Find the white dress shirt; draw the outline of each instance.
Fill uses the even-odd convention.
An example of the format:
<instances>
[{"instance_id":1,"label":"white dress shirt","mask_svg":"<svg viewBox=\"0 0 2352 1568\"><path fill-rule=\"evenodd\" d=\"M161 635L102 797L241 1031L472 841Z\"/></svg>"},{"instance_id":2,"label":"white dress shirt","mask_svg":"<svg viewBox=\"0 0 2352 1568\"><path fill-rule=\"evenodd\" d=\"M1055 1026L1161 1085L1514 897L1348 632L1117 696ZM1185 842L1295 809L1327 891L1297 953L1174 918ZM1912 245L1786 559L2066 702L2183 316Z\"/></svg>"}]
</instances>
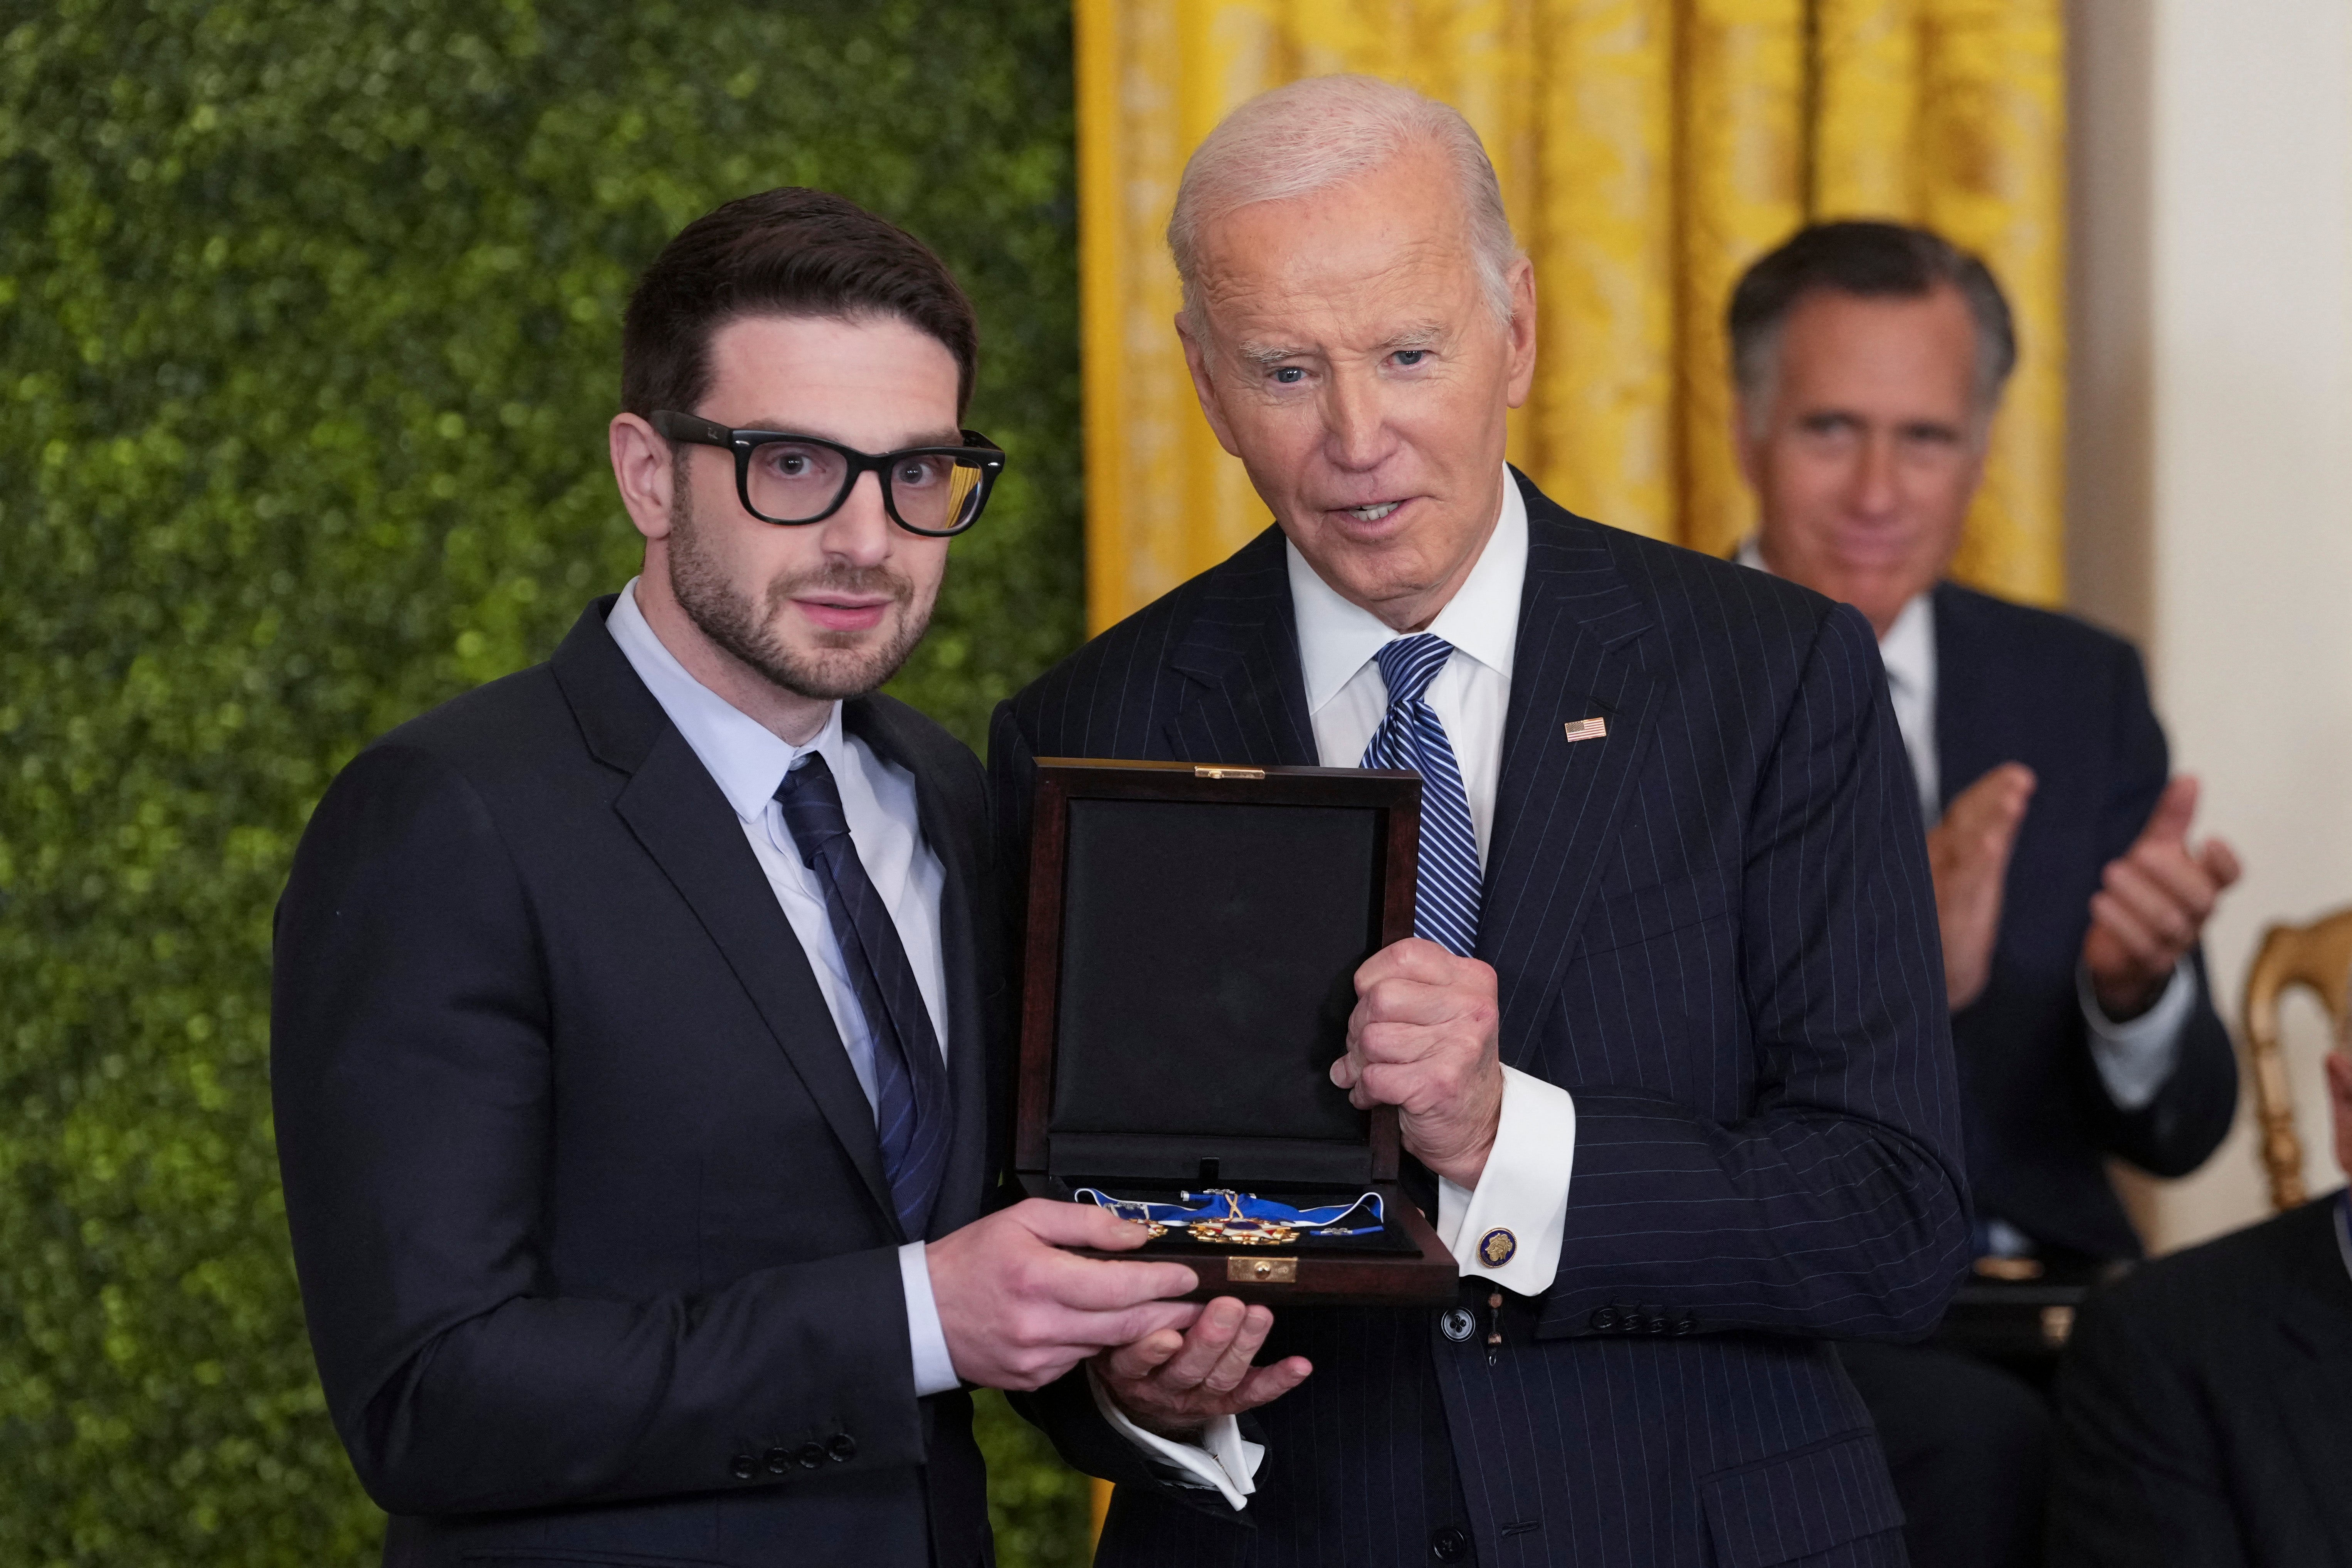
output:
<instances>
[{"instance_id":1,"label":"white dress shirt","mask_svg":"<svg viewBox=\"0 0 2352 1568\"><path fill-rule=\"evenodd\" d=\"M2112 1100L2124 1111L2137 1110L2150 1103L2175 1068L2189 1016L2199 994L2195 972L2184 958L2153 1008L2123 1024L2110 1020L2098 1004L2085 968L2077 963L2078 1004L2088 1026L2093 1061ZM1908 600L1879 644L1898 727L1912 768L1925 823L1933 826L1942 816L1941 784L1935 721L1938 678L1932 594L1924 592ZM1741 564L1769 572L1755 538L1743 542L1737 556Z\"/></svg>"},{"instance_id":2,"label":"white dress shirt","mask_svg":"<svg viewBox=\"0 0 2352 1568\"><path fill-rule=\"evenodd\" d=\"M787 772L808 753L822 756L835 775L858 859L892 915L944 1054L948 1037L945 969L939 915L944 868L920 834L915 780L908 770L877 757L862 741L845 734L837 701L819 734L802 747L791 745L699 682L662 643L638 609L633 580L619 596L605 626L630 664L725 795L815 975L819 988L869 1103L877 1095L873 1039L832 929L822 884L796 850L775 795ZM958 1386L931 1289L922 1241L904 1245L898 1252L919 1397Z\"/></svg>"},{"instance_id":3,"label":"white dress shirt","mask_svg":"<svg viewBox=\"0 0 2352 1568\"><path fill-rule=\"evenodd\" d=\"M1500 1123L1483 1173L1474 1189L1441 1179L1437 1231L1462 1269L1528 1296L1548 1289L1557 1270L1575 1145L1576 1113L1568 1090L1506 1066ZM1463 777L1483 874L1489 854L1519 614L1528 553L1528 517L1517 485L1506 468L1500 513L1491 536L1465 582L1426 629L1452 644L1455 651L1426 689L1425 700L1442 721ZM1286 549L1307 702L1321 765L1356 768L1389 705L1386 686L1373 655L1402 635L1327 584L1293 546ZM1517 1248L1505 1264L1491 1266L1479 1258L1478 1240L1498 1227L1511 1232Z\"/></svg>"}]
</instances>

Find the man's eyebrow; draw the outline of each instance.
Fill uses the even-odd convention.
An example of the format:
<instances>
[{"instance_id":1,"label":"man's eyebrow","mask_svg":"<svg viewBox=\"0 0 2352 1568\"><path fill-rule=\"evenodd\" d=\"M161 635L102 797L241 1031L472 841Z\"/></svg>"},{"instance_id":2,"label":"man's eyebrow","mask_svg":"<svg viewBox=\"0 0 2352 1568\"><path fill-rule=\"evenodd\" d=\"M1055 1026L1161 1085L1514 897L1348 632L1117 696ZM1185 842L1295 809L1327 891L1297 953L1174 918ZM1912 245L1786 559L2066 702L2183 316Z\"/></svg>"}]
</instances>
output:
<instances>
[{"instance_id":1,"label":"man's eyebrow","mask_svg":"<svg viewBox=\"0 0 2352 1568\"><path fill-rule=\"evenodd\" d=\"M779 420L763 418L740 427L744 429L796 436L827 441L862 450L856 444L816 427ZM961 429L947 428L915 434L898 441L884 451L938 447L958 447L965 445Z\"/></svg>"},{"instance_id":2,"label":"man's eyebrow","mask_svg":"<svg viewBox=\"0 0 2352 1568\"><path fill-rule=\"evenodd\" d=\"M1288 359L1306 357L1309 351L1274 343L1245 342L1236 346L1234 353L1236 357L1247 363L1262 367L1268 367Z\"/></svg>"},{"instance_id":3,"label":"man's eyebrow","mask_svg":"<svg viewBox=\"0 0 2352 1568\"><path fill-rule=\"evenodd\" d=\"M1425 323L1405 329L1389 339L1383 346L1386 353L1409 352L1431 349L1442 343L1447 335L1445 329L1437 323Z\"/></svg>"}]
</instances>

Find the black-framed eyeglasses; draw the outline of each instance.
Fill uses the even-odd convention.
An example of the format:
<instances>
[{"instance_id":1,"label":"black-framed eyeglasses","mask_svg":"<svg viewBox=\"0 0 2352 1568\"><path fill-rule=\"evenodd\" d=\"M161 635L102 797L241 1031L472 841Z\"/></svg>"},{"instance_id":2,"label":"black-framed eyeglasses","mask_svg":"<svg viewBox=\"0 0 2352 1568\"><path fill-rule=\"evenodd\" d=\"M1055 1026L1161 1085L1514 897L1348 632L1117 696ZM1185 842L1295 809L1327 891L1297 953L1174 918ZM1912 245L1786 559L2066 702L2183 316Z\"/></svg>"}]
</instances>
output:
<instances>
[{"instance_id":1,"label":"black-framed eyeglasses","mask_svg":"<svg viewBox=\"0 0 2352 1568\"><path fill-rule=\"evenodd\" d=\"M720 447L734 453L740 503L755 517L771 523L793 527L820 521L838 511L865 471L877 472L887 512L900 528L925 537L948 537L965 531L978 520L1005 464L1006 455L976 431L963 429L963 446L913 447L874 456L824 438L786 432L730 428L690 414L659 409L650 418L656 431L672 440Z\"/></svg>"}]
</instances>

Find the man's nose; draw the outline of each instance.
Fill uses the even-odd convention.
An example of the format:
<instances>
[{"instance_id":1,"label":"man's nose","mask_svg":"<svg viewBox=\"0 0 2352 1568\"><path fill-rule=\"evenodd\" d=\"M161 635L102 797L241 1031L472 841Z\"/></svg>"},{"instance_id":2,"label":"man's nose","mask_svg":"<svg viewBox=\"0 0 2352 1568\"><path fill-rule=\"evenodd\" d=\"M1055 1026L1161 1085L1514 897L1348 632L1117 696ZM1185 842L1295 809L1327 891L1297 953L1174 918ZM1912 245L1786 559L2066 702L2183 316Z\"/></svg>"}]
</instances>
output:
<instances>
[{"instance_id":1,"label":"man's nose","mask_svg":"<svg viewBox=\"0 0 2352 1568\"><path fill-rule=\"evenodd\" d=\"M887 559L894 544L896 525L887 513L879 473L870 470L858 476L848 496L833 514L815 526L823 531L821 542L827 556L862 566L877 564Z\"/></svg>"},{"instance_id":2,"label":"man's nose","mask_svg":"<svg viewBox=\"0 0 2352 1568\"><path fill-rule=\"evenodd\" d=\"M1873 433L1861 443L1851 484L1849 500L1853 511L1867 516L1883 516L1895 510L1900 496L1895 440L1891 434Z\"/></svg>"},{"instance_id":3,"label":"man's nose","mask_svg":"<svg viewBox=\"0 0 2352 1568\"><path fill-rule=\"evenodd\" d=\"M1385 423L1385 405L1376 377L1341 373L1329 378L1324 398L1327 457L1336 467L1360 471L1375 468L1389 455L1394 440Z\"/></svg>"}]
</instances>

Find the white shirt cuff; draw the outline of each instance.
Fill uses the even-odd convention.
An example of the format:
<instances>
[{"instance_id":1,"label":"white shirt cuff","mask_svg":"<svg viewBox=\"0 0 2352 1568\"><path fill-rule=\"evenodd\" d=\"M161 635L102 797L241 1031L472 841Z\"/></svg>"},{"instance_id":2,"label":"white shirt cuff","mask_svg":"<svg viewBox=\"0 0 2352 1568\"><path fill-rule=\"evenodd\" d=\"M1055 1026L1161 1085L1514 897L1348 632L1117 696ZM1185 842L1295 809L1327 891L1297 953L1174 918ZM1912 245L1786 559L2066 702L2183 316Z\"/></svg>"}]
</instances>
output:
<instances>
[{"instance_id":1,"label":"white shirt cuff","mask_svg":"<svg viewBox=\"0 0 2352 1568\"><path fill-rule=\"evenodd\" d=\"M1219 1491L1233 1509L1241 1510L1255 1489L1254 1479L1265 1454L1264 1447L1241 1436L1236 1417L1229 1415L1213 1418L1205 1425L1199 1444L1181 1443L1147 1431L1127 1415L1110 1396L1090 1364L1085 1372L1096 1406L1111 1427L1160 1464L1178 1484Z\"/></svg>"},{"instance_id":2,"label":"white shirt cuff","mask_svg":"<svg viewBox=\"0 0 2352 1568\"><path fill-rule=\"evenodd\" d=\"M911 1346L915 1389L918 1398L950 1391L961 1383L953 1366L931 1288L924 1244L919 1240L900 1247L898 1256Z\"/></svg>"},{"instance_id":3,"label":"white shirt cuff","mask_svg":"<svg viewBox=\"0 0 2352 1568\"><path fill-rule=\"evenodd\" d=\"M2109 1095L2118 1108L2127 1112L2139 1110L2151 1102L2176 1068L2187 1023L2200 994L2195 970L2185 956L2178 963L2157 1004L2135 1019L2121 1023L2111 1021L2101 1008L2085 965L2077 965L2078 1000L2089 1030L2089 1043L2094 1063Z\"/></svg>"},{"instance_id":4,"label":"white shirt cuff","mask_svg":"<svg viewBox=\"0 0 2352 1568\"><path fill-rule=\"evenodd\" d=\"M1534 1296L1549 1289L1557 1274L1576 1138L1576 1112L1573 1099L1566 1089L1506 1066L1500 1117L1496 1140L1477 1184L1469 1190L1441 1177L1437 1232L1464 1273L1484 1277L1517 1294Z\"/></svg>"}]
</instances>

